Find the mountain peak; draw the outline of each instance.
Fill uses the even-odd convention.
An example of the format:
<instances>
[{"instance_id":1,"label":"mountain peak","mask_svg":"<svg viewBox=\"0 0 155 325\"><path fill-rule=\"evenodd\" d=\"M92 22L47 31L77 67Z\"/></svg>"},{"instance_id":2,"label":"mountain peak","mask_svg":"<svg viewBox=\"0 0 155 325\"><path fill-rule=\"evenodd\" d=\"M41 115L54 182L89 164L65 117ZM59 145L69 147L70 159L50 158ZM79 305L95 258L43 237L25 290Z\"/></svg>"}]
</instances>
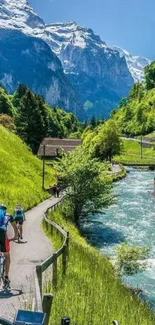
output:
<instances>
[{"instance_id":1,"label":"mountain peak","mask_svg":"<svg viewBox=\"0 0 155 325\"><path fill-rule=\"evenodd\" d=\"M0 0L0 26L1 28L18 29L27 33L32 33L32 29L37 28L43 28L45 24L44 23L42 19L34 12L32 8L29 4L27 0L19 0L21 1L15 0Z\"/></svg>"},{"instance_id":2,"label":"mountain peak","mask_svg":"<svg viewBox=\"0 0 155 325\"><path fill-rule=\"evenodd\" d=\"M135 82L139 82L144 81L144 67L150 64L151 62L150 60L144 57L137 56L133 56L127 51L119 47L115 46L114 45L113 49L119 52L120 56L120 57L124 57L126 61L128 67Z\"/></svg>"},{"instance_id":3,"label":"mountain peak","mask_svg":"<svg viewBox=\"0 0 155 325\"><path fill-rule=\"evenodd\" d=\"M42 37L48 44L51 48L58 55L60 55L61 51L62 48L66 48L68 46L72 46L84 49L84 48L97 46L95 47L107 47L105 43L101 40L99 36L94 34L93 30L90 28L80 26L77 22L73 21L69 22L61 23L63 22L53 23L45 26L45 28L41 35L40 33L38 36Z\"/></svg>"}]
</instances>

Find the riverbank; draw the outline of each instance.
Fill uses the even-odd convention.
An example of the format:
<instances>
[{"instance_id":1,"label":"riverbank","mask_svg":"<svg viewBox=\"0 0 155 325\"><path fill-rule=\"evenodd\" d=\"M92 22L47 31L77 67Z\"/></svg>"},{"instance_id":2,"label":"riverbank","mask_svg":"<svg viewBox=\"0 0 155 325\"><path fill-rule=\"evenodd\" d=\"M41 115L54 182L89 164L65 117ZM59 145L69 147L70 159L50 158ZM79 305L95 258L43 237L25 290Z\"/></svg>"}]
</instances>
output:
<instances>
[{"instance_id":1,"label":"riverbank","mask_svg":"<svg viewBox=\"0 0 155 325\"><path fill-rule=\"evenodd\" d=\"M129 325L133 324L140 325L153 325L155 321L153 314L144 304L131 294L129 290L122 285L120 279L115 276L113 267L107 258L101 255L98 250L89 245L84 238L80 236L77 228L70 222L64 219L60 210L51 213L50 217L62 226L68 231L70 232L70 246L68 266L66 277L63 279L59 277L57 289L53 288L51 282L47 288L51 287L51 291L54 292L54 298L51 319L51 325L58 323L63 315L68 315L71 319L72 323L77 323L78 325L89 324L93 325L104 324L110 325L113 319L117 319L121 325ZM61 246L61 241L56 232L54 235L48 234L52 242L57 249Z\"/></svg>"},{"instance_id":2,"label":"riverbank","mask_svg":"<svg viewBox=\"0 0 155 325\"><path fill-rule=\"evenodd\" d=\"M116 255L115 251L116 247L126 241L129 245L144 246L150 249L148 260L147 259L148 265L146 271L131 277L126 277L122 279L129 286L142 289L143 293L142 296L155 308L154 278L155 276L155 248L154 230L155 224L155 198L153 194L154 190L153 180L154 178L155 172L152 171L138 170L130 168L126 178L116 184L114 188L114 193L117 198L115 204L108 207L108 209L103 209L103 213L97 214L90 219L89 223L83 221L83 234L91 244L96 246L103 254L112 258Z\"/></svg>"},{"instance_id":3,"label":"riverbank","mask_svg":"<svg viewBox=\"0 0 155 325\"><path fill-rule=\"evenodd\" d=\"M125 177L126 175L126 170L124 166L122 164L118 163L119 164L112 164L111 168L111 172L109 173L111 178L113 182L118 181Z\"/></svg>"}]
</instances>

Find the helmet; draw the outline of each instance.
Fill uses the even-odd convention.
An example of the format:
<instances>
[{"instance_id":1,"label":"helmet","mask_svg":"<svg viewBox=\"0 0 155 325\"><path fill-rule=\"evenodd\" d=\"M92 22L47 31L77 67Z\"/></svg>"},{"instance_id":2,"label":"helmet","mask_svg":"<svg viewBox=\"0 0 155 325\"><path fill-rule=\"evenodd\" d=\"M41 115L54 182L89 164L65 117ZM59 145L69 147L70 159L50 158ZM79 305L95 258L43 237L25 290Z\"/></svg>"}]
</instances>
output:
<instances>
[{"instance_id":1,"label":"helmet","mask_svg":"<svg viewBox=\"0 0 155 325\"><path fill-rule=\"evenodd\" d=\"M2 203L0 203L0 209L2 209L7 210L7 206Z\"/></svg>"},{"instance_id":2,"label":"helmet","mask_svg":"<svg viewBox=\"0 0 155 325\"><path fill-rule=\"evenodd\" d=\"M22 205L18 204L17 203L16 208L21 208L21 206Z\"/></svg>"}]
</instances>

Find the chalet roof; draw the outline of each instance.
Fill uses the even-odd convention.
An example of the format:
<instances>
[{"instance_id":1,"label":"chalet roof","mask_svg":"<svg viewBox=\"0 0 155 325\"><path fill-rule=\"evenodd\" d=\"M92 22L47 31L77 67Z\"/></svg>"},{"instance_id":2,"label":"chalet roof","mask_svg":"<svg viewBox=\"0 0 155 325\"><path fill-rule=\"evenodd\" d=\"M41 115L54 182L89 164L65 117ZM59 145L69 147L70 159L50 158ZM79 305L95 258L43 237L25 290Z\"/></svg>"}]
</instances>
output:
<instances>
[{"instance_id":1,"label":"chalet roof","mask_svg":"<svg viewBox=\"0 0 155 325\"><path fill-rule=\"evenodd\" d=\"M45 144L45 156L48 157L52 157L61 156L62 152L63 151L68 152L73 150L82 143L81 139L70 139L62 138L64 139L56 138L45 138L40 145L37 155L39 156L37 157L42 157L43 155L43 148Z\"/></svg>"}]
</instances>

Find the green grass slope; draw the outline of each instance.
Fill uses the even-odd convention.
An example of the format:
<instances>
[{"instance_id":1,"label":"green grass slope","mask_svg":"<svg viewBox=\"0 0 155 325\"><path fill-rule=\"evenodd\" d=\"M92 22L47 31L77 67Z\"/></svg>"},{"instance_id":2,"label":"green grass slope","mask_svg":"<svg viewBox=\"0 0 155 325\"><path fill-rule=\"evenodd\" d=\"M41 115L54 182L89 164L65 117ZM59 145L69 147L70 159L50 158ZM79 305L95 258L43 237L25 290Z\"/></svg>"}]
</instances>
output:
<instances>
[{"instance_id":1,"label":"green grass slope","mask_svg":"<svg viewBox=\"0 0 155 325\"><path fill-rule=\"evenodd\" d=\"M16 204L19 203L23 205L25 209L27 209L35 205L45 198L48 198L48 193L44 192L41 187L42 185L42 162L31 153L28 149L26 145L22 142L20 138L13 134L7 131L4 127L0 126L0 202L4 202L8 207L9 212L12 212ZM54 181L54 171L50 167L46 167L46 174L45 178L46 182L46 186L51 185Z\"/></svg>"},{"instance_id":2,"label":"green grass slope","mask_svg":"<svg viewBox=\"0 0 155 325\"><path fill-rule=\"evenodd\" d=\"M131 140L123 140L123 150L121 154L122 155L116 156L115 155L114 160L123 163L130 163L134 162L147 164L155 164L155 151L153 146L150 148L146 148L142 147L142 159L141 156L141 144Z\"/></svg>"}]
</instances>

